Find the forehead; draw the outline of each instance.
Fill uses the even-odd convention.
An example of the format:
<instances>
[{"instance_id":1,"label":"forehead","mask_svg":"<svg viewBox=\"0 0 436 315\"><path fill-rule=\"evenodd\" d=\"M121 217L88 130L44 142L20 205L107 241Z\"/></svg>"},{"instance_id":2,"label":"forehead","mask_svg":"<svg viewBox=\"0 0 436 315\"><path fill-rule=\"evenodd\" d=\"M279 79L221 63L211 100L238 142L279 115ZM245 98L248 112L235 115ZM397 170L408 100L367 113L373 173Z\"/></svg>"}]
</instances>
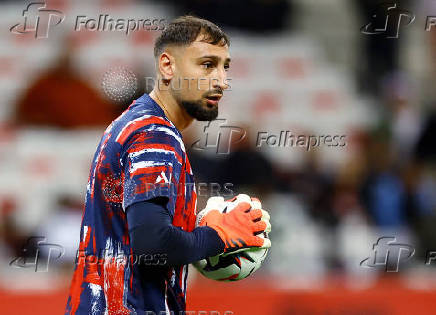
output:
<instances>
[{"instance_id":1,"label":"forehead","mask_svg":"<svg viewBox=\"0 0 436 315\"><path fill-rule=\"evenodd\" d=\"M216 56L224 60L226 59L230 59L229 48L227 44L223 46L218 44L214 45L197 39L185 48L185 52L184 53L194 58L200 58L203 56Z\"/></svg>"}]
</instances>

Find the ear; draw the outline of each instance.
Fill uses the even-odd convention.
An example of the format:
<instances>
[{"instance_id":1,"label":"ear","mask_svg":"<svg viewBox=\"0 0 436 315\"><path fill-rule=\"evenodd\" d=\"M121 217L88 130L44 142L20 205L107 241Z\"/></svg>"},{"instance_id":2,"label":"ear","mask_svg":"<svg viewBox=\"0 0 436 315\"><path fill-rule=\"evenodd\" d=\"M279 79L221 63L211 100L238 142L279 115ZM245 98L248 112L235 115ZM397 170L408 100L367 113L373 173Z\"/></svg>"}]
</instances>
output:
<instances>
[{"instance_id":1,"label":"ear","mask_svg":"<svg viewBox=\"0 0 436 315\"><path fill-rule=\"evenodd\" d=\"M158 60L158 68L164 82L169 82L174 76L174 57L169 54L170 53L164 52L160 55L160 56Z\"/></svg>"}]
</instances>

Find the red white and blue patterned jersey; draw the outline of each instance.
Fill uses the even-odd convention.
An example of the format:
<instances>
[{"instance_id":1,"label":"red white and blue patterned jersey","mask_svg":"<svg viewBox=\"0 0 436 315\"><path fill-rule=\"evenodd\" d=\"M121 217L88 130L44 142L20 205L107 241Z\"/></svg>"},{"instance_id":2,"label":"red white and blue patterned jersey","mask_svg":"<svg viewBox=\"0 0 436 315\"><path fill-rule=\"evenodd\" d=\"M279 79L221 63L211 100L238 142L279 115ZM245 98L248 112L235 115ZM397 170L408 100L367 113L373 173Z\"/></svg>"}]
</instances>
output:
<instances>
[{"instance_id":1,"label":"red white and blue patterned jersey","mask_svg":"<svg viewBox=\"0 0 436 315\"><path fill-rule=\"evenodd\" d=\"M167 207L172 218L172 224L190 233L195 228L196 206L197 199L192 170L186 153L181 134L167 118L160 106L145 94L129 106L105 131L94 156L89 177L80 234L80 244L65 314L153 314L149 311L161 314L173 312L177 314L186 310L186 296L188 265L170 267L155 259L150 263L150 259L133 256L130 244L127 219L125 211L129 205L159 196L169 197Z\"/></svg>"}]
</instances>

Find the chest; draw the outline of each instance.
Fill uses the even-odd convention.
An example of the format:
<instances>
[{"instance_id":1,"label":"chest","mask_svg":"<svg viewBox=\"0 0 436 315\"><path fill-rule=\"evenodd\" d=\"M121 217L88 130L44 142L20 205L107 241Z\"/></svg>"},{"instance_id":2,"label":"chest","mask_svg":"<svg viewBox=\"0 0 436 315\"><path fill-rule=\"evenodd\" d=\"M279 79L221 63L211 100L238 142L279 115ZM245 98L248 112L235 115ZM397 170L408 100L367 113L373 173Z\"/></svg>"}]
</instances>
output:
<instances>
[{"instance_id":1,"label":"chest","mask_svg":"<svg viewBox=\"0 0 436 315\"><path fill-rule=\"evenodd\" d=\"M183 164L180 179L178 184L174 217L173 221L173 225L180 227L184 230L190 232L195 228L196 211L197 201L197 196L195 184L194 177L192 170L188 157L186 155L185 163Z\"/></svg>"}]
</instances>

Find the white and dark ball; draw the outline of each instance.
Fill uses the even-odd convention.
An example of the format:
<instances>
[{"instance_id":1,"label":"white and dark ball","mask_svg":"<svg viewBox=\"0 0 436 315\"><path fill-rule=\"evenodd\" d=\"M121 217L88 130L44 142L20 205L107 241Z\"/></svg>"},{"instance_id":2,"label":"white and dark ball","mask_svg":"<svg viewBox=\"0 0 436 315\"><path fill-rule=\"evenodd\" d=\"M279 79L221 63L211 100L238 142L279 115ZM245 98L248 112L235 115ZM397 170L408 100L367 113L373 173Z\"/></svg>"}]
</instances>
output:
<instances>
[{"instance_id":1,"label":"white and dark ball","mask_svg":"<svg viewBox=\"0 0 436 315\"><path fill-rule=\"evenodd\" d=\"M194 266L201 274L210 279L220 281L236 281L244 279L251 275L262 266L261 265L267 255L269 248L253 248L233 253L221 254L213 257L209 257L193 263ZM245 201L251 203L253 208L258 209L262 208L260 202L253 202L248 195L244 195L240 194L234 202L227 202L222 199L222 197L212 197L206 208L221 210L221 212L229 212L240 202ZM269 239L268 233L270 229L259 235L260 237Z\"/></svg>"}]
</instances>

